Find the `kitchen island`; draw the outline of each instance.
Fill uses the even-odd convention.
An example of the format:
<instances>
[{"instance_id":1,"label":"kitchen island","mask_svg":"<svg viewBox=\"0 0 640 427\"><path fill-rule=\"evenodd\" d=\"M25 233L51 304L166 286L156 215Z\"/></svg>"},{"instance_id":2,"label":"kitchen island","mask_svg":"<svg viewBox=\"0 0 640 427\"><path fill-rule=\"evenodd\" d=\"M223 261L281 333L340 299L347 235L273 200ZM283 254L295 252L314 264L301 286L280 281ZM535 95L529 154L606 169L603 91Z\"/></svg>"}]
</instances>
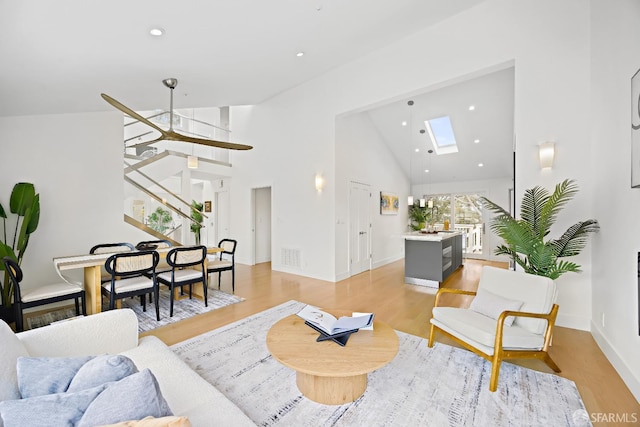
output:
<instances>
[{"instance_id":1,"label":"kitchen island","mask_svg":"<svg viewBox=\"0 0 640 427\"><path fill-rule=\"evenodd\" d=\"M439 288L441 283L462 264L462 233L455 231L443 231L436 233L424 234L420 232L404 233L405 245L405 283Z\"/></svg>"}]
</instances>

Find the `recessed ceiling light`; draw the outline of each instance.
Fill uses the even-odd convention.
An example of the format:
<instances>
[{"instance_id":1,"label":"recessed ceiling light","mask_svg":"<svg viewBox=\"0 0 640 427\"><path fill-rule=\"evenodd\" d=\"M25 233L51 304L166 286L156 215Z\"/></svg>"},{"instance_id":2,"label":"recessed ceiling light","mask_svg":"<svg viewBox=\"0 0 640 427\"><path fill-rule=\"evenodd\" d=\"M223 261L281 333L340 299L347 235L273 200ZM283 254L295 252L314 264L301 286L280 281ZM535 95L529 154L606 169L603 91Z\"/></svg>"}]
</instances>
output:
<instances>
[{"instance_id":1,"label":"recessed ceiling light","mask_svg":"<svg viewBox=\"0 0 640 427\"><path fill-rule=\"evenodd\" d=\"M479 167L483 167L484 166L483 163L479 163L478 166Z\"/></svg>"},{"instance_id":2,"label":"recessed ceiling light","mask_svg":"<svg viewBox=\"0 0 640 427\"><path fill-rule=\"evenodd\" d=\"M407 122L405 121L403 121L402 124L402 126L407 126Z\"/></svg>"},{"instance_id":3,"label":"recessed ceiling light","mask_svg":"<svg viewBox=\"0 0 640 427\"><path fill-rule=\"evenodd\" d=\"M301 51L296 53L296 57L301 57L305 55L305 53Z\"/></svg>"},{"instance_id":4,"label":"recessed ceiling light","mask_svg":"<svg viewBox=\"0 0 640 427\"><path fill-rule=\"evenodd\" d=\"M420 149L419 148L415 148L415 151L416 153L420 151Z\"/></svg>"},{"instance_id":5,"label":"recessed ceiling light","mask_svg":"<svg viewBox=\"0 0 640 427\"><path fill-rule=\"evenodd\" d=\"M163 35L164 33L164 29L160 28L152 28L149 32L150 35L158 37Z\"/></svg>"},{"instance_id":6,"label":"recessed ceiling light","mask_svg":"<svg viewBox=\"0 0 640 427\"><path fill-rule=\"evenodd\" d=\"M476 144L477 144L481 141L479 139L475 139L474 142Z\"/></svg>"},{"instance_id":7,"label":"recessed ceiling light","mask_svg":"<svg viewBox=\"0 0 640 427\"><path fill-rule=\"evenodd\" d=\"M429 173L429 169L425 169L425 173Z\"/></svg>"},{"instance_id":8,"label":"recessed ceiling light","mask_svg":"<svg viewBox=\"0 0 640 427\"><path fill-rule=\"evenodd\" d=\"M475 110L475 106L474 105L470 105L469 107L469 111L473 111Z\"/></svg>"}]
</instances>

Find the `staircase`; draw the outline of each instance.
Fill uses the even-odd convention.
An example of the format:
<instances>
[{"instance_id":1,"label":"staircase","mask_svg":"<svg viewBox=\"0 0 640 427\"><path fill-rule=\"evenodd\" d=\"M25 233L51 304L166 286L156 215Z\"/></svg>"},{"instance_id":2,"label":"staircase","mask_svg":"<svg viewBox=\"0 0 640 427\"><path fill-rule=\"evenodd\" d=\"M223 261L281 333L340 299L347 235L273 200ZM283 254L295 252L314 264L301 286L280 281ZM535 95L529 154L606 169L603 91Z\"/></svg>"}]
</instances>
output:
<instances>
[{"instance_id":1,"label":"staircase","mask_svg":"<svg viewBox=\"0 0 640 427\"><path fill-rule=\"evenodd\" d=\"M124 161L123 169L124 191L124 222L150 235L154 239L166 239L177 245L196 244L196 238L191 229L213 224L212 214L201 209L194 209L191 202L205 203L203 199L212 200L212 193L203 189L212 187L211 183L217 180L228 180L231 175L231 165L228 161L230 155L226 150L181 142L161 141L147 146L143 141L155 139L154 132L144 125L125 116ZM184 133L203 137L228 138L227 132L221 128L199 119L197 113L190 110L191 114L174 111L174 128ZM161 125L169 112L156 112L149 115L140 113L147 118L156 121ZM228 109L215 109L205 109L209 112L214 110L219 112L219 120L226 124L223 119L228 116ZM188 169L187 158L197 158L198 169ZM206 240L209 233L203 232L200 240L201 244L216 244ZM200 222L192 216L201 218Z\"/></svg>"}]
</instances>

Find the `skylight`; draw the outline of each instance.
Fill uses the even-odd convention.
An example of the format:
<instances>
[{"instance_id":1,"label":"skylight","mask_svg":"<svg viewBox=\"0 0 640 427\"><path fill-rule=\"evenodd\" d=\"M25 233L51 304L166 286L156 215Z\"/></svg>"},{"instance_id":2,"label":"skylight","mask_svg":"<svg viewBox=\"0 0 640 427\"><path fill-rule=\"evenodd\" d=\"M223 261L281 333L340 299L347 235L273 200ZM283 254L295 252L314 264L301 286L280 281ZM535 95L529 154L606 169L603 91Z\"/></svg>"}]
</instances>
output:
<instances>
[{"instance_id":1,"label":"skylight","mask_svg":"<svg viewBox=\"0 0 640 427\"><path fill-rule=\"evenodd\" d=\"M425 125L427 129L436 154L440 155L458 152L458 149L451 123L449 116L444 116L442 117L436 118L425 121Z\"/></svg>"}]
</instances>

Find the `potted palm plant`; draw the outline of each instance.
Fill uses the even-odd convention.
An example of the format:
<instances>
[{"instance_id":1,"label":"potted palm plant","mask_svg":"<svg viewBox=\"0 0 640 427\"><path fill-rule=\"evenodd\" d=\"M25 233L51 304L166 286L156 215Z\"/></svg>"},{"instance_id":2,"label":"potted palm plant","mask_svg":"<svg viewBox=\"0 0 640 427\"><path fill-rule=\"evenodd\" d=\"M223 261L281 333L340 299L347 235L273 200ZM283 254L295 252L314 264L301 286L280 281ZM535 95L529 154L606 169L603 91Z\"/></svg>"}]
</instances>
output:
<instances>
[{"instance_id":1,"label":"potted palm plant","mask_svg":"<svg viewBox=\"0 0 640 427\"><path fill-rule=\"evenodd\" d=\"M580 272L580 265L562 258L578 255L587 244L589 234L599 230L598 220L590 219L578 222L570 227L558 239L548 239L550 229L563 207L574 197L579 189L573 180L565 180L556 186L552 194L546 189L539 186L526 190L521 204L520 219L516 219L501 207L486 198L481 198L483 205L491 211L497 214L492 220L490 227L505 242L496 248L495 254L509 256L528 273L549 277L554 280L567 272Z\"/></svg>"},{"instance_id":2,"label":"potted palm plant","mask_svg":"<svg viewBox=\"0 0 640 427\"><path fill-rule=\"evenodd\" d=\"M201 237L201 229L204 227L203 222L203 214L202 216L203 203L199 203L192 199L191 208L191 214L190 216L193 221L191 222L190 229L194 234L195 238L196 245L200 245Z\"/></svg>"},{"instance_id":3,"label":"potted palm plant","mask_svg":"<svg viewBox=\"0 0 640 427\"><path fill-rule=\"evenodd\" d=\"M13 237L9 238L7 231L7 222L8 216L4 208L0 203L0 217L3 221L3 230L2 239L0 242L0 259L7 256L12 258L20 264L24 256L25 251L28 245L30 236L37 228L40 214L39 195L35 193L35 186L31 183L16 183L10 196L9 212L17 215ZM14 313L12 308L13 288L6 271L4 273L2 292L2 304L0 304L0 317L10 322ZM4 265L0 262L0 270L4 270Z\"/></svg>"}]
</instances>

